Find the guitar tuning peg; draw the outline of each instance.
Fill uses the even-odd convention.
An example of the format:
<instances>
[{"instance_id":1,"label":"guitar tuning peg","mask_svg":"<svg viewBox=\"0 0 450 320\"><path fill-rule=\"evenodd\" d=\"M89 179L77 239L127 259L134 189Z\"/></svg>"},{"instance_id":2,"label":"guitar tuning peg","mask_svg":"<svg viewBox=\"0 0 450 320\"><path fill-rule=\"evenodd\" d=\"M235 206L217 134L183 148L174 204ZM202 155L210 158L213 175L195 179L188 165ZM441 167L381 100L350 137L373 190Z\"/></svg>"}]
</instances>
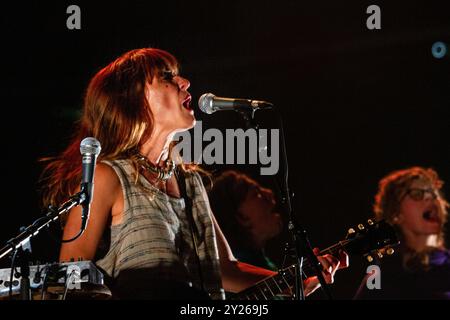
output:
<instances>
[{"instance_id":1,"label":"guitar tuning peg","mask_svg":"<svg viewBox=\"0 0 450 320\"><path fill-rule=\"evenodd\" d=\"M367 221L368 225L373 225L374 224L373 220L369 219Z\"/></svg>"},{"instance_id":2,"label":"guitar tuning peg","mask_svg":"<svg viewBox=\"0 0 450 320\"><path fill-rule=\"evenodd\" d=\"M374 260L372 256L371 255L367 255L366 258L369 263L370 263Z\"/></svg>"},{"instance_id":3,"label":"guitar tuning peg","mask_svg":"<svg viewBox=\"0 0 450 320\"><path fill-rule=\"evenodd\" d=\"M359 224L358 227L359 230L364 230L364 225L363 224Z\"/></svg>"},{"instance_id":4,"label":"guitar tuning peg","mask_svg":"<svg viewBox=\"0 0 450 320\"><path fill-rule=\"evenodd\" d=\"M378 258L382 259L383 258L383 254L379 251L377 251L377 254Z\"/></svg>"},{"instance_id":5,"label":"guitar tuning peg","mask_svg":"<svg viewBox=\"0 0 450 320\"><path fill-rule=\"evenodd\" d=\"M350 235L356 233L356 231L352 228L351 227L348 231L349 236Z\"/></svg>"},{"instance_id":6,"label":"guitar tuning peg","mask_svg":"<svg viewBox=\"0 0 450 320\"><path fill-rule=\"evenodd\" d=\"M395 251L393 248L388 248L386 251L387 255L393 255Z\"/></svg>"}]
</instances>

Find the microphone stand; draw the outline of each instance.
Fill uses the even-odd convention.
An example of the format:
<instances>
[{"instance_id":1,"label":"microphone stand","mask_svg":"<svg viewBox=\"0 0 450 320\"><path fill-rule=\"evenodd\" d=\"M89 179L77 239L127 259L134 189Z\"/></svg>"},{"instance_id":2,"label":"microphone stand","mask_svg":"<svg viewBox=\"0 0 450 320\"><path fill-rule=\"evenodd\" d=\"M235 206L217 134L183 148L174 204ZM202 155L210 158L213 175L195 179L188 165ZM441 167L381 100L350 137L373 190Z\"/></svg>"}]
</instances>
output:
<instances>
[{"instance_id":1,"label":"microphone stand","mask_svg":"<svg viewBox=\"0 0 450 320\"><path fill-rule=\"evenodd\" d=\"M18 250L20 248L25 244L33 237L39 233L41 229L47 226L52 222L57 220L61 215L69 211L74 207L83 203L87 199L86 191L80 191L80 192L71 197L69 200L64 203L57 209L52 208L48 209L50 210L45 216L38 219L33 223L22 231L19 235L7 241L6 245L0 249L0 259L12 251Z\"/></svg>"},{"instance_id":2,"label":"microphone stand","mask_svg":"<svg viewBox=\"0 0 450 320\"><path fill-rule=\"evenodd\" d=\"M255 108L250 109L246 108L236 108L235 110L242 116L245 122L245 128L248 129L252 128L256 130L260 127L259 126L255 121L254 117L257 109Z\"/></svg>"},{"instance_id":3,"label":"microphone stand","mask_svg":"<svg viewBox=\"0 0 450 320\"><path fill-rule=\"evenodd\" d=\"M30 271L29 265L30 261L31 249L30 239L38 234L43 227L48 227L51 222L55 221L63 214L69 211L74 207L81 204L87 200L87 191L83 188L80 192L76 194L58 208L56 209L50 206L49 211L45 216L37 219L36 221L26 228L22 227L19 235L7 241L6 245L0 249L0 259L12 251L13 255L11 269L11 279L15 271L15 261L16 257L19 259L20 273L21 280L20 285L20 300L31 300ZM12 292L12 282L11 280L10 289L10 299ZM85 230L81 230L78 236L84 231Z\"/></svg>"},{"instance_id":4,"label":"microphone stand","mask_svg":"<svg viewBox=\"0 0 450 320\"><path fill-rule=\"evenodd\" d=\"M303 284L303 262L306 257L309 260L314 268L322 289L329 300L332 299L331 291L323 276L321 265L313 251L306 231L297 220L293 210L291 198L292 196L289 189L288 174L288 164L284 130L281 114L277 108L277 113L279 122L281 141L281 150L282 160L284 167L284 174L282 187L279 186L279 182L275 179L275 184L280 190L282 197L282 203L285 204L289 217L288 228L290 232L297 264L294 287L294 300L305 300ZM256 123L254 117L257 108L247 109L249 108L236 109L236 111L242 115L245 121L246 129L253 128L257 130L259 126Z\"/></svg>"},{"instance_id":5,"label":"microphone stand","mask_svg":"<svg viewBox=\"0 0 450 320\"><path fill-rule=\"evenodd\" d=\"M329 300L331 300L332 296L328 285L323 277L321 265L314 253L308 237L306 229L300 224L293 210L291 198L294 194L291 194L289 189L288 168L287 150L286 146L284 128L281 114L278 109L277 112L279 122L281 142L281 152L284 168L284 176L281 191L283 195L282 201L286 205L289 216L288 228L291 234L291 238L294 245L294 250L298 268L296 276L295 291L295 300L304 300L305 298L303 287L302 275L303 275L303 261L306 257L311 263L314 268L322 289Z\"/></svg>"},{"instance_id":6,"label":"microphone stand","mask_svg":"<svg viewBox=\"0 0 450 320\"><path fill-rule=\"evenodd\" d=\"M20 270L20 275L21 279L20 286L20 300L31 300L31 295L30 278L29 280L30 272L30 266L29 266L31 255L31 245L29 240L21 246L18 250L17 257L18 255ZM11 272L14 272L14 266L12 266Z\"/></svg>"}]
</instances>

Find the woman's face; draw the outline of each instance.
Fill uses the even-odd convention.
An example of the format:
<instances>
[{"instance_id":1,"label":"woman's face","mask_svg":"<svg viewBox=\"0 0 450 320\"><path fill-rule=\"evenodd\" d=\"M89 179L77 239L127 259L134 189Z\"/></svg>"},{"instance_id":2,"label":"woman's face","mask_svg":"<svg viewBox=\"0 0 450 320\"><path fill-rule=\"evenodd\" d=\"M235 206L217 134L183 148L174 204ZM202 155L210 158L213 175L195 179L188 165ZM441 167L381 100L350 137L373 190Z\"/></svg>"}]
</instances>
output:
<instances>
[{"instance_id":1,"label":"woman's face","mask_svg":"<svg viewBox=\"0 0 450 320\"><path fill-rule=\"evenodd\" d=\"M398 224L404 233L416 236L423 236L436 235L440 233L442 229L444 221L444 202L440 197L436 189L432 186L430 182L423 179L420 179L413 182L408 189L400 204L399 212L396 219Z\"/></svg>"},{"instance_id":2,"label":"woman's face","mask_svg":"<svg viewBox=\"0 0 450 320\"><path fill-rule=\"evenodd\" d=\"M170 71L162 72L162 75L154 77L152 82L147 85L147 97L154 120L154 129L166 132L178 132L187 130L193 127L195 123L194 111L191 107L191 102L192 98L188 90L190 83L188 80Z\"/></svg>"},{"instance_id":3,"label":"woman's face","mask_svg":"<svg viewBox=\"0 0 450 320\"><path fill-rule=\"evenodd\" d=\"M274 211L275 205L275 201L273 193L270 189L263 188L256 185L249 189L245 199L239 208L239 213L238 220L244 227L249 228L254 241L258 244L264 245L266 241L276 236L281 232L283 224L280 214Z\"/></svg>"}]
</instances>

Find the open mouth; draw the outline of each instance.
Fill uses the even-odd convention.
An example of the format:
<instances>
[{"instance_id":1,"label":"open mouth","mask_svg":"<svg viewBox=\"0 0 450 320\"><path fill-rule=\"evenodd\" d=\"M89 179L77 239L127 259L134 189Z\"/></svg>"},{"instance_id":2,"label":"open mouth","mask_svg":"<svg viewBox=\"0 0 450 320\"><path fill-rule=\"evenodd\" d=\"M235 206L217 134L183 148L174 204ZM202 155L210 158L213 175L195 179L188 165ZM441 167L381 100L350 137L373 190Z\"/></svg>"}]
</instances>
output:
<instances>
[{"instance_id":1,"label":"open mouth","mask_svg":"<svg viewBox=\"0 0 450 320\"><path fill-rule=\"evenodd\" d=\"M440 223L440 218L438 214L435 210L430 210L432 209L425 211L422 216L425 221L430 222L436 223Z\"/></svg>"},{"instance_id":2,"label":"open mouth","mask_svg":"<svg viewBox=\"0 0 450 320\"><path fill-rule=\"evenodd\" d=\"M187 109L188 110L192 110L191 105L192 96L190 95L188 95L183 101L182 103L183 107Z\"/></svg>"}]
</instances>

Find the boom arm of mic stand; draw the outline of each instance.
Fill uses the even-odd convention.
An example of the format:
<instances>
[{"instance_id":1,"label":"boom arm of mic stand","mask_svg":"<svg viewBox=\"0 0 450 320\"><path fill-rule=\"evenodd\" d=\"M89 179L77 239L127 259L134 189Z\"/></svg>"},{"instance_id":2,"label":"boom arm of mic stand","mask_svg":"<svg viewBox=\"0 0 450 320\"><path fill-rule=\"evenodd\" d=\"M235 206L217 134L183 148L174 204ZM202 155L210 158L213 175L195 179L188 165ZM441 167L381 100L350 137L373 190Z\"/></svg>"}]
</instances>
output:
<instances>
[{"instance_id":1,"label":"boom arm of mic stand","mask_svg":"<svg viewBox=\"0 0 450 320\"><path fill-rule=\"evenodd\" d=\"M249 109L242 108L240 109L236 109L236 113L237 111L243 118L245 122L245 128L247 129L251 128L256 129L258 129L259 126L258 125L255 121L255 113L257 109L253 109L249 110Z\"/></svg>"},{"instance_id":2,"label":"boom arm of mic stand","mask_svg":"<svg viewBox=\"0 0 450 320\"><path fill-rule=\"evenodd\" d=\"M303 261L303 257L306 256L312 262L323 291L324 291L328 299L332 298L330 290L324 279L321 268L321 265L313 251L308 238L306 230L297 222L292 208L291 195L289 188L289 175L286 144L285 140L284 127L280 111L276 109L278 117L279 123L281 142L282 159L284 167L284 171L283 184L281 188L281 192L284 193L283 200L287 208L289 216L289 229L293 239L299 267L298 274L295 278L296 280L295 291L297 299L302 300L305 298L303 290L302 275L302 271L301 269Z\"/></svg>"},{"instance_id":3,"label":"boom arm of mic stand","mask_svg":"<svg viewBox=\"0 0 450 320\"><path fill-rule=\"evenodd\" d=\"M86 194L83 192L79 192L64 203L58 208L53 210L50 210L45 216L38 219L32 224L29 226L17 236L14 238L10 239L4 247L0 249L0 259L12 251L17 249L21 247L23 243L24 243L39 233L41 229L47 226L52 222L57 220L61 215L69 211L74 207L84 202L86 198Z\"/></svg>"}]
</instances>

